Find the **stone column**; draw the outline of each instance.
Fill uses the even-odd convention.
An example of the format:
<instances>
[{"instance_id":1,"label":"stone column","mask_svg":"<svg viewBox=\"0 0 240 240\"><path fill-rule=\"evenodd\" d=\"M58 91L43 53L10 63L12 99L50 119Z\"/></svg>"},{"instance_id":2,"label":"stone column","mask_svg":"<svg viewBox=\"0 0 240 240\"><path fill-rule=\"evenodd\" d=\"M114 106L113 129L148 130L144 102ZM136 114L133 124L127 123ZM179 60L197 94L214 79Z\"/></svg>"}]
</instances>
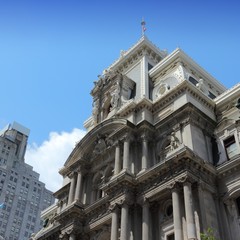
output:
<instances>
[{"instance_id":1,"label":"stone column","mask_svg":"<svg viewBox=\"0 0 240 240\"><path fill-rule=\"evenodd\" d=\"M148 165L148 143L146 134L145 133L142 137L142 165L141 170L143 171L147 169Z\"/></svg>"},{"instance_id":2,"label":"stone column","mask_svg":"<svg viewBox=\"0 0 240 240\"><path fill-rule=\"evenodd\" d=\"M114 171L114 175L117 175L120 171L120 143L118 142L116 143L115 154L115 164Z\"/></svg>"},{"instance_id":3,"label":"stone column","mask_svg":"<svg viewBox=\"0 0 240 240\"><path fill-rule=\"evenodd\" d=\"M125 202L124 202L121 209L121 225L120 240L127 240L128 238L128 225L129 215L128 217L129 208L128 204Z\"/></svg>"},{"instance_id":4,"label":"stone column","mask_svg":"<svg viewBox=\"0 0 240 240\"><path fill-rule=\"evenodd\" d=\"M124 140L124 145L123 160L123 170L129 171L129 155L130 139L128 135Z\"/></svg>"},{"instance_id":5,"label":"stone column","mask_svg":"<svg viewBox=\"0 0 240 240\"><path fill-rule=\"evenodd\" d=\"M205 190L203 188L203 184L201 181L198 185L198 195L200 210L201 216L202 232L206 232L208 227L207 224L206 214L206 210L204 200L205 199L204 192Z\"/></svg>"},{"instance_id":6,"label":"stone column","mask_svg":"<svg viewBox=\"0 0 240 240\"><path fill-rule=\"evenodd\" d=\"M144 201L142 208L142 239L145 240L149 240L149 203L148 201Z\"/></svg>"},{"instance_id":7,"label":"stone column","mask_svg":"<svg viewBox=\"0 0 240 240\"><path fill-rule=\"evenodd\" d=\"M71 233L69 237L69 240L76 240L76 238L75 234Z\"/></svg>"},{"instance_id":8,"label":"stone column","mask_svg":"<svg viewBox=\"0 0 240 240\"><path fill-rule=\"evenodd\" d=\"M186 216L187 230L187 235L189 240L195 240L197 239L195 223L194 218L193 205L192 192L191 187L191 183L189 182L185 182L183 187L184 191L184 199Z\"/></svg>"},{"instance_id":9,"label":"stone column","mask_svg":"<svg viewBox=\"0 0 240 240\"><path fill-rule=\"evenodd\" d=\"M118 222L119 214L119 209L117 205L116 204L112 210L112 216L111 231L111 240L118 240L118 232L119 226Z\"/></svg>"},{"instance_id":10,"label":"stone column","mask_svg":"<svg viewBox=\"0 0 240 240\"><path fill-rule=\"evenodd\" d=\"M75 173L73 172L70 177L71 177L70 189L68 199L68 205L72 203L74 199L74 189L75 191L76 180Z\"/></svg>"},{"instance_id":11,"label":"stone column","mask_svg":"<svg viewBox=\"0 0 240 240\"><path fill-rule=\"evenodd\" d=\"M173 213L174 231L174 239L177 240L183 240L183 234L182 228L181 213L180 200L179 191L181 190L176 187L175 186L172 190L172 195Z\"/></svg>"},{"instance_id":12,"label":"stone column","mask_svg":"<svg viewBox=\"0 0 240 240\"><path fill-rule=\"evenodd\" d=\"M221 237L224 239L232 239L230 229L231 229L229 225L228 216L227 217L226 207L222 199L220 201L220 209L222 217L221 218L223 222L224 230L223 228L224 236Z\"/></svg>"},{"instance_id":13,"label":"stone column","mask_svg":"<svg viewBox=\"0 0 240 240\"><path fill-rule=\"evenodd\" d=\"M77 182L75 196L75 200L81 200L81 195L80 197L82 190L82 184L83 186L82 179L82 170L80 169L79 168L77 178Z\"/></svg>"}]
</instances>

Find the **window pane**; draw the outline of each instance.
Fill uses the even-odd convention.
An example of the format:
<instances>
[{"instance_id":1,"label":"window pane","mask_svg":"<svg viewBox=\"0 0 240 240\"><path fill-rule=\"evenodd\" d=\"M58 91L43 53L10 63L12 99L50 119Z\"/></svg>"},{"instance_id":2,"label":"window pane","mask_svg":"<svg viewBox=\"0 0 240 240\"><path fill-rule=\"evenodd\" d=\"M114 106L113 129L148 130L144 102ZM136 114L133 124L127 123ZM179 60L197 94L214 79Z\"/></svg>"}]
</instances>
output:
<instances>
[{"instance_id":1,"label":"window pane","mask_svg":"<svg viewBox=\"0 0 240 240\"><path fill-rule=\"evenodd\" d=\"M236 155L237 153L237 147L236 143L234 143L232 144L226 148L227 154L229 158L230 158Z\"/></svg>"}]
</instances>

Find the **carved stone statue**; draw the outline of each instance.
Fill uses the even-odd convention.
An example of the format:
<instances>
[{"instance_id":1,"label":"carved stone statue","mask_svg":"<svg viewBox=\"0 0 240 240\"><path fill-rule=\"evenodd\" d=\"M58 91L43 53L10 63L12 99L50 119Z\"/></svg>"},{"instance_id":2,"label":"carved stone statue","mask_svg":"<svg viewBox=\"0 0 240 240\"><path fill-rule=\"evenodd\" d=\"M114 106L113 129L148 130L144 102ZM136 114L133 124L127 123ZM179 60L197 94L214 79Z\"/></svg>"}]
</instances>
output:
<instances>
[{"instance_id":1,"label":"carved stone statue","mask_svg":"<svg viewBox=\"0 0 240 240\"><path fill-rule=\"evenodd\" d=\"M98 124L97 123L99 110L99 100L96 100L93 104L93 111L92 109L93 121L94 125Z\"/></svg>"},{"instance_id":2,"label":"carved stone statue","mask_svg":"<svg viewBox=\"0 0 240 240\"><path fill-rule=\"evenodd\" d=\"M198 83L197 82L196 87L206 95L207 95L207 89L204 83L204 80L202 79L200 79Z\"/></svg>"},{"instance_id":3,"label":"carved stone statue","mask_svg":"<svg viewBox=\"0 0 240 240\"><path fill-rule=\"evenodd\" d=\"M112 108L116 108L119 104L120 94L121 89L120 84L118 81L116 84L116 88L111 94L111 102Z\"/></svg>"},{"instance_id":4,"label":"carved stone statue","mask_svg":"<svg viewBox=\"0 0 240 240\"><path fill-rule=\"evenodd\" d=\"M170 150L172 151L178 147L179 145L179 139L175 136L175 132L172 132L170 138Z\"/></svg>"}]
</instances>

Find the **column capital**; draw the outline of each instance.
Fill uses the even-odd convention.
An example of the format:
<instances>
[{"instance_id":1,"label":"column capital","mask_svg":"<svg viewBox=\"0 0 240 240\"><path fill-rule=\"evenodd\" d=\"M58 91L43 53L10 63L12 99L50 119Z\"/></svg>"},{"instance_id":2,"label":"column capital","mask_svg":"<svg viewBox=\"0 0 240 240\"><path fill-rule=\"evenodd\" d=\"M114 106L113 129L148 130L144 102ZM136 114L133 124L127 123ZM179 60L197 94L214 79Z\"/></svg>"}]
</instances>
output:
<instances>
[{"instance_id":1,"label":"column capital","mask_svg":"<svg viewBox=\"0 0 240 240\"><path fill-rule=\"evenodd\" d=\"M111 204L109 207L110 212L117 211L119 210L119 204L117 203L113 203L115 204Z\"/></svg>"},{"instance_id":2,"label":"column capital","mask_svg":"<svg viewBox=\"0 0 240 240\"><path fill-rule=\"evenodd\" d=\"M149 199L144 196L142 197L139 199L138 199L137 203L142 206L150 205Z\"/></svg>"},{"instance_id":3,"label":"column capital","mask_svg":"<svg viewBox=\"0 0 240 240\"><path fill-rule=\"evenodd\" d=\"M125 191L125 195L124 198L120 200L117 204L119 205L123 205L125 204L129 205L129 206L134 204L135 203L134 198L131 192L132 191L130 191L127 189L123 190Z\"/></svg>"},{"instance_id":4,"label":"column capital","mask_svg":"<svg viewBox=\"0 0 240 240\"><path fill-rule=\"evenodd\" d=\"M150 133L146 130L142 132L140 136L140 139L143 141L148 141L150 138Z\"/></svg>"},{"instance_id":5,"label":"column capital","mask_svg":"<svg viewBox=\"0 0 240 240\"><path fill-rule=\"evenodd\" d=\"M73 171L69 173L68 176L71 180L76 174L76 171Z\"/></svg>"},{"instance_id":6,"label":"column capital","mask_svg":"<svg viewBox=\"0 0 240 240\"><path fill-rule=\"evenodd\" d=\"M114 140L112 145L115 147L116 147L120 146L121 142L119 139L115 139L117 140Z\"/></svg>"},{"instance_id":7,"label":"column capital","mask_svg":"<svg viewBox=\"0 0 240 240\"><path fill-rule=\"evenodd\" d=\"M177 182L184 184L188 184L187 183L191 184L195 182L194 179L193 179L189 176L187 175L182 177L178 179L177 178Z\"/></svg>"},{"instance_id":8,"label":"column capital","mask_svg":"<svg viewBox=\"0 0 240 240\"><path fill-rule=\"evenodd\" d=\"M133 133L131 131L127 131L127 133L126 131L124 135L121 135L123 136L119 139L125 142L128 141L132 141L133 139Z\"/></svg>"},{"instance_id":9,"label":"column capital","mask_svg":"<svg viewBox=\"0 0 240 240\"><path fill-rule=\"evenodd\" d=\"M180 191L182 187L182 183L177 181L175 181L171 183L166 187L173 192L174 191Z\"/></svg>"},{"instance_id":10,"label":"column capital","mask_svg":"<svg viewBox=\"0 0 240 240\"><path fill-rule=\"evenodd\" d=\"M84 166L80 166L76 168L75 171L77 173L85 174L87 171L85 167Z\"/></svg>"}]
</instances>

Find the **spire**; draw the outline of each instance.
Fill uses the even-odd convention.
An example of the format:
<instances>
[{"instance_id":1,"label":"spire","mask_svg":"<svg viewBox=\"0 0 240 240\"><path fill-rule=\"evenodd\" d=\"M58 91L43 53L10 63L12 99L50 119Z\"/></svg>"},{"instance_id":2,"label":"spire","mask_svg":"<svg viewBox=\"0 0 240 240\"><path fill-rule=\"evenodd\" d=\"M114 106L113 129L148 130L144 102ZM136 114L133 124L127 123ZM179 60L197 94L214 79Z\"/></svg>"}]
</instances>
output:
<instances>
[{"instance_id":1,"label":"spire","mask_svg":"<svg viewBox=\"0 0 240 240\"><path fill-rule=\"evenodd\" d=\"M144 36L146 30L146 26L145 28L146 22L145 23L144 19L143 17L141 22L142 30L142 36Z\"/></svg>"}]
</instances>

